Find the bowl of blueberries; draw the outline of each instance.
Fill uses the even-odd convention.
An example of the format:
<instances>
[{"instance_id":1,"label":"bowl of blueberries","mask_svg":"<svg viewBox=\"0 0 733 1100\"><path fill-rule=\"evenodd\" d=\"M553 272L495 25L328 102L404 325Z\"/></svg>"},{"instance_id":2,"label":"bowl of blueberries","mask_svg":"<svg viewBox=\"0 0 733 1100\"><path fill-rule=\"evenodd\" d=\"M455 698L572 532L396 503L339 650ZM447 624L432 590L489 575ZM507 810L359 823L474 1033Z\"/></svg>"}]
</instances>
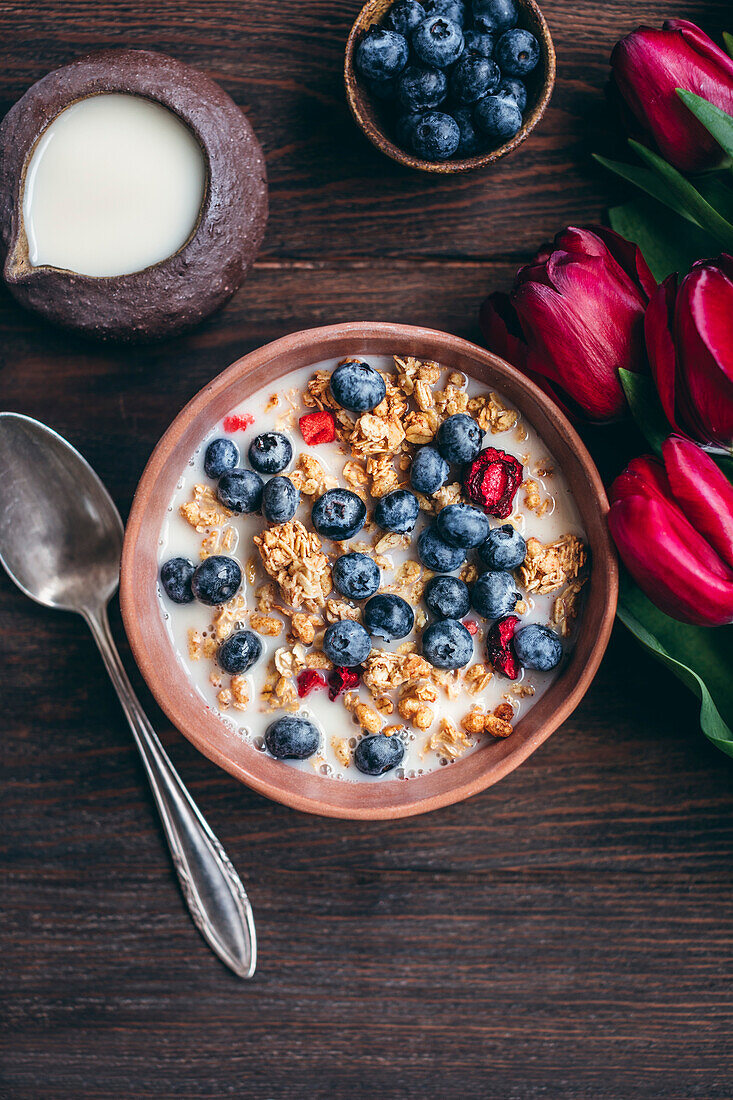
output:
<instances>
[{"instance_id":1,"label":"bowl of blueberries","mask_svg":"<svg viewBox=\"0 0 733 1100\"><path fill-rule=\"evenodd\" d=\"M443 173L463 172L492 164L522 143L543 116L555 83L555 51L546 22L535 0L369 0L353 25L346 47L345 82L348 102L354 118L369 140L381 151L399 163L418 170Z\"/></svg>"}]
</instances>

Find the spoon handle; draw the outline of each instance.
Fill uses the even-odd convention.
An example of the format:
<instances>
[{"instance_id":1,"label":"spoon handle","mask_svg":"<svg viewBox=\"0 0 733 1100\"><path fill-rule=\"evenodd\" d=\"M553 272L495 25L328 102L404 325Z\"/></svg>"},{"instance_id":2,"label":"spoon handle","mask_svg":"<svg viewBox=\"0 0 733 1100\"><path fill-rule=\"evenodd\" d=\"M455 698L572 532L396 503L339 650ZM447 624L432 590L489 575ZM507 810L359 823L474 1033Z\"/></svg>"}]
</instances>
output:
<instances>
[{"instance_id":1,"label":"spoon handle","mask_svg":"<svg viewBox=\"0 0 733 1100\"><path fill-rule=\"evenodd\" d=\"M84 613L118 695L143 761L158 808L182 891L196 927L217 956L241 978L252 978L256 965L256 936L252 909L243 885L220 843L207 824L176 771L144 713L127 676L111 633L106 608Z\"/></svg>"}]
</instances>

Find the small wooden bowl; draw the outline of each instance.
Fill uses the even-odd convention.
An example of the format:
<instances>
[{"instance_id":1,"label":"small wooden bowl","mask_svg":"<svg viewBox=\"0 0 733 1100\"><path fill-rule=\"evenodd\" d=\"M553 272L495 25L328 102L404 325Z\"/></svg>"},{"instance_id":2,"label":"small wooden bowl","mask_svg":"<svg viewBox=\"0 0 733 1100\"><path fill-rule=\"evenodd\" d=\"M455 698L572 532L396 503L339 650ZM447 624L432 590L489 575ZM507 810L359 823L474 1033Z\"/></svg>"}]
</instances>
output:
<instances>
[{"instance_id":1,"label":"small wooden bowl","mask_svg":"<svg viewBox=\"0 0 733 1100\"><path fill-rule=\"evenodd\" d=\"M139 483L127 526L122 558L120 598L124 623L136 661L153 694L171 721L201 752L256 791L298 810L348 819L390 819L426 812L458 801L485 789L519 765L572 713L592 681L606 647L615 614L618 586L617 564L606 523L608 503L601 479L586 449L568 421L547 396L517 370L481 347L443 332L397 324L356 321L291 334L241 358L202 389L181 412L155 448ZM171 645L156 593L160 531L182 470L213 424L265 384L274 388L293 371L326 359L381 354L410 355L432 359L469 375L488 388L498 390L530 420L563 471L573 492L590 545L591 571L575 646L558 679L518 723L509 739L487 743L447 767L411 780L386 779L377 783L345 782L296 769L259 751L213 713L194 686ZM339 707L334 712L334 723L344 720Z\"/></svg>"},{"instance_id":2,"label":"small wooden bowl","mask_svg":"<svg viewBox=\"0 0 733 1100\"><path fill-rule=\"evenodd\" d=\"M395 144L385 126L386 108L371 96L366 86L356 73L354 65L355 50L364 33L374 24L380 24L395 0L368 0L353 25L347 41L344 70L344 78L348 103L354 119L373 145L383 153L404 166L427 172L447 174L460 173L491 165L518 147L528 136L543 116L554 88L556 69L555 50L547 23L535 0L517 0L520 13L519 25L533 33L540 44L540 62L527 79L528 103L524 113L522 127L509 141L495 149L467 158L455 158L437 162L423 160Z\"/></svg>"}]
</instances>

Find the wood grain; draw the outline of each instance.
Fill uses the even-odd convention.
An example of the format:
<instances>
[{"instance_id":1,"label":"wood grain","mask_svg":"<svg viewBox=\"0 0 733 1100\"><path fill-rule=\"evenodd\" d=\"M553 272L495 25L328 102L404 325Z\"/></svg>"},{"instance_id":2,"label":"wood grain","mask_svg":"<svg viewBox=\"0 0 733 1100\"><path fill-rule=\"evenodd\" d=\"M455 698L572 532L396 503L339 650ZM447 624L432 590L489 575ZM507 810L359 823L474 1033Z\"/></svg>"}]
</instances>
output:
<instances>
[{"instance_id":1,"label":"wood grain","mask_svg":"<svg viewBox=\"0 0 733 1100\"><path fill-rule=\"evenodd\" d=\"M618 629L598 678L573 719L516 772L483 796L424 818L368 825L311 819L266 802L211 766L170 728L136 679L153 720L190 788L249 886L258 924L262 960L254 983L242 985L203 947L180 901L140 765L91 641L80 622L27 602L0 574L0 651L2 655L2 867L0 1095L15 1098L250 1097L254 1100L359 1097L628 1099L726 1098L731 1096L733 819L729 763L700 737L694 700ZM364 318L427 323L477 340L476 307L487 290L507 285L518 262L567 221L596 219L622 192L590 166L588 151L616 140L603 106L607 56L614 39L638 23L684 14L716 33L728 15L725 4L545 4L558 51L559 81L547 118L522 151L490 173L443 183L401 172L371 149L348 122L339 81L340 51L357 6L337 0L126 4L27 1L0 8L5 63L0 69L0 105L4 110L42 73L92 47L138 44L165 50L214 74L246 109L267 150L273 205L265 250L243 292L201 328L171 342L129 350L88 344L35 321L0 295L1 404L44 418L78 445L107 482L124 514L151 448L176 412L210 377L247 349L305 325Z\"/></svg>"}]
</instances>

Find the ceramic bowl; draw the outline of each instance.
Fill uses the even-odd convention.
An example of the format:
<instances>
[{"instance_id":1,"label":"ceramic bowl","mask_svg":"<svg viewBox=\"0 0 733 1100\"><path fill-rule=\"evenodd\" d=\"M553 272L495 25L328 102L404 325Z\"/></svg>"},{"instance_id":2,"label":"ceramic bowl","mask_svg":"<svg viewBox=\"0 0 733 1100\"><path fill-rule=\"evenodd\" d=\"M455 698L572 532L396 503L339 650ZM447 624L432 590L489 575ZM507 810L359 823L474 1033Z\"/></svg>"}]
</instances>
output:
<instances>
[{"instance_id":1,"label":"ceramic bowl","mask_svg":"<svg viewBox=\"0 0 733 1100\"><path fill-rule=\"evenodd\" d=\"M472 157L450 159L438 162L423 160L396 144L387 125L387 108L371 96L364 82L355 71L354 56L357 45L370 26L381 23L394 0L368 0L353 25L347 41L345 58L344 77L348 103L355 121L373 145L383 153L404 166L427 172L447 174L464 172L491 165L517 148L529 135L544 115L554 87L556 68L555 50L547 23L535 0L517 0L520 11L519 25L533 33L540 44L540 60L534 72L527 78L528 104L523 116L523 123L516 135L502 145Z\"/></svg>"},{"instance_id":2,"label":"ceramic bowl","mask_svg":"<svg viewBox=\"0 0 733 1100\"><path fill-rule=\"evenodd\" d=\"M618 585L617 566L606 523L608 503L598 472L574 429L553 403L514 368L486 350L454 336L429 329L388 323L356 322L306 330L282 338L239 359L200 391L177 417L154 450L138 486L126 530L121 569L121 608L134 656L151 691L171 722L205 755L256 791L294 808L323 815L356 819L396 818L429 811L476 794L514 769L570 715L588 689L607 645L615 612ZM488 388L500 390L533 424L564 472L577 503L590 546L592 567L575 647L559 678L516 726L509 739L487 743L449 766L417 778L366 783L347 782L307 773L259 752L216 717L193 685L171 646L156 594L160 530L182 470L214 424L255 391L303 367L332 357L408 354L431 359L470 375Z\"/></svg>"}]
</instances>

